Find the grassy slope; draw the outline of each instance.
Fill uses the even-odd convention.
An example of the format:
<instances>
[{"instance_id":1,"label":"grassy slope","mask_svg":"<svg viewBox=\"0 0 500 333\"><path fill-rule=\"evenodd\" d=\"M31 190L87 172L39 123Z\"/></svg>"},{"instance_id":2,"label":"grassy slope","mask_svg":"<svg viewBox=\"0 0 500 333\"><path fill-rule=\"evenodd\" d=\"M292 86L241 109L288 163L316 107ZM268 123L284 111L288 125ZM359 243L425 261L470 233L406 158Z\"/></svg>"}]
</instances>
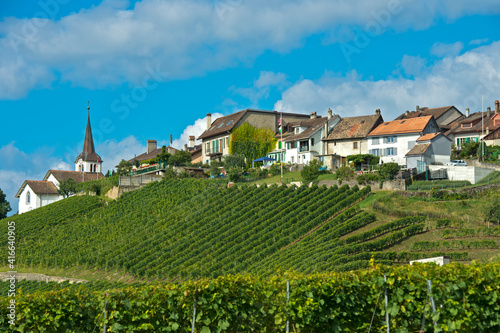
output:
<instances>
[{"instance_id":1,"label":"grassy slope","mask_svg":"<svg viewBox=\"0 0 500 333\"><path fill-rule=\"evenodd\" d=\"M390 192L373 193L358 205L364 212L354 212L341 221L317 217L329 207L343 199L355 193L344 194L345 189L335 194L333 189L300 189L240 187L228 191L215 182L189 181L155 184L126 195L104 207L99 199L88 197L72 198L14 218L19 232L17 241L21 266L18 270L94 280L103 279L118 281L150 280L157 278L180 279L250 271L271 274L278 268L308 272L333 269L327 258L335 256L328 235L338 226L365 215L374 214L374 219L369 224L340 236L342 241L367 232L407 215L422 214L429 216L430 230L405 240L381 251L408 251L416 240L440 240L440 231L435 229L436 219L445 217L465 221L464 227L470 228L485 227L481 213L485 200L429 202L396 196ZM472 259L490 261L500 254L498 249L473 249L468 251ZM320 228L292 246L286 246L301 238L316 227ZM367 241L375 241L391 235L391 230ZM283 214L284 207L293 207L293 211ZM496 239L493 237L479 237L473 239ZM323 206L315 205L323 199ZM270 220L273 216L284 216Z\"/></svg>"}]
</instances>

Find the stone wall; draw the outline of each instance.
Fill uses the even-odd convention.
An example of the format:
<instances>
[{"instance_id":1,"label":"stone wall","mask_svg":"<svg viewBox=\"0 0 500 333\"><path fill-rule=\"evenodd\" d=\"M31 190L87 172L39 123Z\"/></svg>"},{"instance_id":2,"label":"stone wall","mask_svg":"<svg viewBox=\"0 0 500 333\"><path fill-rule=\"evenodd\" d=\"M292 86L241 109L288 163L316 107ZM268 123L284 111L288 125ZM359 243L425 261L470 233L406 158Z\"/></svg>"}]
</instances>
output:
<instances>
[{"instance_id":1,"label":"stone wall","mask_svg":"<svg viewBox=\"0 0 500 333\"><path fill-rule=\"evenodd\" d=\"M32 280L42 282L55 282L60 283L64 281L68 281L71 283L80 283L87 282L87 280L69 278L63 277L49 276L44 274L30 273L16 273L15 275L17 281L23 280L27 280L31 281ZM0 272L0 280L5 281L10 278L10 274L6 272Z\"/></svg>"},{"instance_id":2,"label":"stone wall","mask_svg":"<svg viewBox=\"0 0 500 333\"><path fill-rule=\"evenodd\" d=\"M406 187L405 180L399 179L394 180L388 180L384 181L380 189L380 181L374 182L368 182L368 185L370 185L372 191L390 190L393 191L405 191ZM318 182L318 186L326 185L328 188L334 185L341 186L346 184L351 187L357 185L360 189L367 186L364 184L360 184L355 180L344 181L330 180L323 180Z\"/></svg>"}]
</instances>

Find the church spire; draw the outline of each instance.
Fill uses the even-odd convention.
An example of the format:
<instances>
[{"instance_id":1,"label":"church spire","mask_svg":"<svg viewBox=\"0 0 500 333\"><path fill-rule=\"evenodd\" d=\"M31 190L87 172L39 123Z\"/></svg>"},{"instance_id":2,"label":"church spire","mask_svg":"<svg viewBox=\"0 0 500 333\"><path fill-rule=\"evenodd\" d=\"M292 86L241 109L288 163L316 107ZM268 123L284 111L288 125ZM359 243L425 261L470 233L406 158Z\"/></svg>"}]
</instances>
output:
<instances>
[{"instance_id":1,"label":"church spire","mask_svg":"<svg viewBox=\"0 0 500 333\"><path fill-rule=\"evenodd\" d=\"M89 101L88 104L88 108L87 106L88 114L88 118L86 130L82 157L83 157L84 160L88 160L89 155L94 154L95 154L95 150L94 145L92 133L90 119L90 110Z\"/></svg>"}]
</instances>

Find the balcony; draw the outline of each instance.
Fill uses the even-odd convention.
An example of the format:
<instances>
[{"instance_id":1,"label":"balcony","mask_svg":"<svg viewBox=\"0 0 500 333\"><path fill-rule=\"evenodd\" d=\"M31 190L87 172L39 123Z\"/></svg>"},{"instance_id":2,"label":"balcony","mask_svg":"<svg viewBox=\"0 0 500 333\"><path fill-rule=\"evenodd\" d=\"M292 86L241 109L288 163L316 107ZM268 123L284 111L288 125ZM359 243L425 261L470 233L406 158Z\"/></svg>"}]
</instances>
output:
<instances>
[{"instance_id":1,"label":"balcony","mask_svg":"<svg viewBox=\"0 0 500 333\"><path fill-rule=\"evenodd\" d=\"M309 151L309 147L308 145L306 146L300 146L299 151L300 152L304 152Z\"/></svg>"}]
</instances>

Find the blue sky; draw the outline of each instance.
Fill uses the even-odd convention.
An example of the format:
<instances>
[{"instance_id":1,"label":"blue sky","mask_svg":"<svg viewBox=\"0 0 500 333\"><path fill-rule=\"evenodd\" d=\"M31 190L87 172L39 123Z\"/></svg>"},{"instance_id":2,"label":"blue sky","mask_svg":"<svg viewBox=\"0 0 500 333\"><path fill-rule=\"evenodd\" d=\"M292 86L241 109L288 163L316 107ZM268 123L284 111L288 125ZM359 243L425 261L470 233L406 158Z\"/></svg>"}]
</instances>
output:
<instances>
[{"instance_id":1,"label":"blue sky","mask_svg":"<svg viewBox=\"0 0 500 333\"><path fill-rule=\"evenodd\" d=\"M16 211L18 201L13 197L25 179L41 179L49 168L70 169L83 144L87 102L90 101L92 124L98 153L104 158L104 170L111 169L121 158L129 158L144 151L146 139L156 139L161 144L167 143L171 134L177 147L182 147L189 135L199 135L205 129L205 114L226 115L247 107L292 112L326 114L329 107L342 116L371 114L379 107L385 119L391 120L406 110L414 110L416 105L432 107L455 105L463 112L467 106L473 111L480 111L482 95L487 107L500 97L500 2L492 0L461 1L443 0L365 0L351 1L329 0L253 0L200 0L88 1L84 2L65 0L42 0L29 5L25 2L1 2L0 7L0 108L2 123L0 137L0 186Z\"/></svg>"}]
</instances>

